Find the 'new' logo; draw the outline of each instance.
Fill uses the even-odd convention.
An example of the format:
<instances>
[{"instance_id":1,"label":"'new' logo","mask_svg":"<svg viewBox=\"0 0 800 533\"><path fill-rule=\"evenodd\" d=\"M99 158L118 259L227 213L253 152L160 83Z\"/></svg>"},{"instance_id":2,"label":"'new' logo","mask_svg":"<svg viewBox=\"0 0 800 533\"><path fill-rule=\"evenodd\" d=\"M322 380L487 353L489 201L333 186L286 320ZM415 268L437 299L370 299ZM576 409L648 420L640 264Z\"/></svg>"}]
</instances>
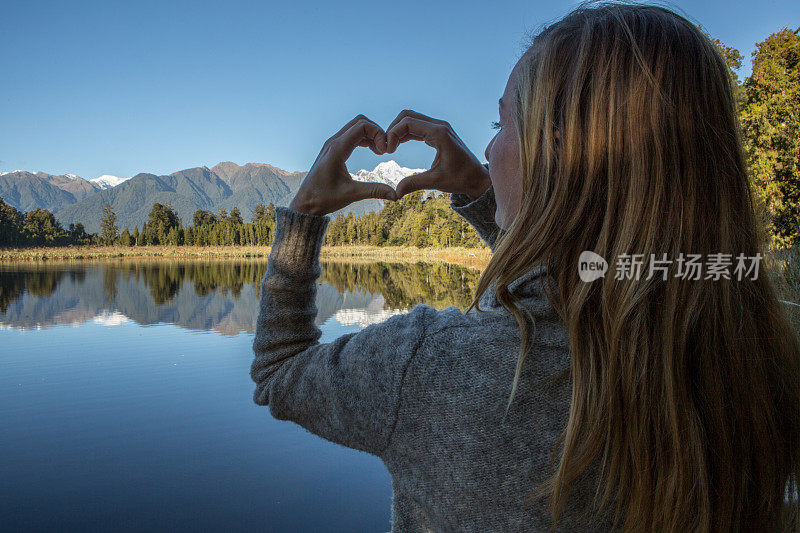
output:
<instances>
[{"instance_id":1,"label":"'new' logo","mask_svg":"<svg viewBox=\"0 0 800 533\"><path fill-rule=\"evenodd\" d=\"M591 251L583 251L579 257L579 263L578 267L580 279L585 282L591 282L604 276L608 269L608 263L603 257Z\"/></svg>"}]
</instances>

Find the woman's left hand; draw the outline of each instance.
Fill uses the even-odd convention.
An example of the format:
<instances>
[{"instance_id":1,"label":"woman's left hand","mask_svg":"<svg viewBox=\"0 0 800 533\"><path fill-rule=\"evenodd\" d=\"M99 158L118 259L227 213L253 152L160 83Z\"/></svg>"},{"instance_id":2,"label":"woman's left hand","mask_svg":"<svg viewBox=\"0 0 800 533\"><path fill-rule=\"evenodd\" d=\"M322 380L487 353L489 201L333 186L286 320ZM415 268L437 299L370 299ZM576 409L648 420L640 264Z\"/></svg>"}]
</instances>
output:
<instances>
[{"instance_id":1,"label":"woman's left hand","mask_svg":"<svg viewBox=\"0 0 800 533\"><path fill-rule=\"evenodd\" d=\"M356 201L371 198L395 200L395 190L387 184L375 182L360 182L353 180L344 164L357 146L366 146L379 155L384 154L387 146L385 133L382 128L362 115L358 115L333 136L326 141L320 153L302 183L289 208L306 214L324 215L334 212Z\"/></svg>"}]
</instances>

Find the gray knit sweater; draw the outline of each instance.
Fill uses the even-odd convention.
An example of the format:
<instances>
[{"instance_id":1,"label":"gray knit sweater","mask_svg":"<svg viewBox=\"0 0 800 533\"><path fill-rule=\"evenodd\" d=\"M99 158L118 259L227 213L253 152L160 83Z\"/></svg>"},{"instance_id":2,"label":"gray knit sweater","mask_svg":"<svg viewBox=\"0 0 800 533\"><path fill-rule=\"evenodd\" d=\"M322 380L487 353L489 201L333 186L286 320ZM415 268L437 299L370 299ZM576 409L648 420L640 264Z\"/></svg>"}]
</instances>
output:
<instances>
[{"instance_id":1,"label":"gray knit sweater","mask_svg":"<svg viewBox=\"0 0 800 533\"><path fill-rule=\"evenodd\" d=\"M551 473L551 454L568 417L571 387L566 370L571 365L567 330L540 288L540 283L552 279L541 265L513 282L509 288L536 317L535 340L525 362L516 394L505 421L503 415L511 389L520 341L519 329L513 317L498 304L492 288L483 295L480 306L489 312L465 314L455 306L440 311L424 304L326 344L318 343L322 331L315 325L316 280L321 274L319 253L330 218L277 207L275 239L261 287L260 313L257 321L251 377L256 384L254 402L268 406L273 417L294 422L327 440L381 457L392 477L393 494L391 515L392 531L539 531L551 528L547 498L522 511L524 497ZM451 208L468 221L492 250L500 230L494 221L495 201L492 187L473 202L466 195L452 194ZM582 513L590 509L595 487L588 476L575 487L558 529L583 531L607 529Z\"/></svg>"}]
</instances>

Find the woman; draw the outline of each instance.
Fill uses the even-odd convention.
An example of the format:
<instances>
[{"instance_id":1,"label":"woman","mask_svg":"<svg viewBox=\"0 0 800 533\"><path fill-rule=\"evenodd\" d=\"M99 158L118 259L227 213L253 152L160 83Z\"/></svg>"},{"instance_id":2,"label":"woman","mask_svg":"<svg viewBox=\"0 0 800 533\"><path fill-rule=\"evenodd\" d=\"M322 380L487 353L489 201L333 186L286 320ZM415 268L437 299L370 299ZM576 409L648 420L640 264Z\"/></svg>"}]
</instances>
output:
<instances>
[{"instance_id":1,"label":"woman","mask_svg":"<svg viewBox=\"0 0 800 533\"><path fill-rule=\"evenodd\" d=\"M512 71L500 103L498 132L487 148L488 170L479 163L445 122L404 110L387 130L359 115L326 143L289 208L278 208L276 237L263 283L252 370L256 403L269 406L275 418L294 421L326 439L382 457L393 479L392 527L397 531L605 530L615 526L638 530L712 531L788 529L787 485L794 491L800 467L800 345L766 275L745 275L681 277L683 256L702 253L702 260L756 258L764 241L756 222L738 134L732 88L726 65L709 39L682 17L656 6L608 4L582 7L540 33ZM378 154L390 153L407 140L422 140L438 151L431 171L401 181L395 195L432 188L452 193L452 208L469 221L494 252L466 315L454 307L439 311L425 305L327 344L318 344L314 302L319 252L330 213L364 197L395 198L390 186L352 182L344 165L355 146L368 146ZM589 250L614 265L636 254L668 262L664 275L602 276L591 282L580 279L579 257Z\"/></svg>"}]
</instances>

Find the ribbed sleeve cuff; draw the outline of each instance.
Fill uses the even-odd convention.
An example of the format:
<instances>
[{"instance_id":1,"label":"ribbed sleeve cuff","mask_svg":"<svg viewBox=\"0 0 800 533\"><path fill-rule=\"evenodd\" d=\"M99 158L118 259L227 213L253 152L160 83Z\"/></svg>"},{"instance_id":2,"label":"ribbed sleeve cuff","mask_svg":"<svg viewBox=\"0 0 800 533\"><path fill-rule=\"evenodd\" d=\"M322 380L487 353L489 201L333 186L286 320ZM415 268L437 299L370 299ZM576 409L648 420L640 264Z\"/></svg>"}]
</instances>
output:
<instances>
[{"instance_id":1,"label":"ribbed sleeve cuff","mask_svg":"<svg viewBox=\"0 0 800 533\"><path fill-rule=\"evenodd\" d=\"M468 195L460 193L451 193L451 208L463 216L476 215L481 212L485 212L486 208L494 204L495 199L493 186L489 186L485 192L473 201Z\"/></svg>"},{"instance_id":2,"label":"ribbed sleeve cuff","mask_svg":"<svg viewBox=\"0 0 800 533\"><path fill-rule=\"evenodd\" d=\"M312 270L318 259L330 217L304 213L285 207L275 207L276 225L275 236L270 255L271 260L285 267L300 271Z\"/></svg>"}]
</instances>

